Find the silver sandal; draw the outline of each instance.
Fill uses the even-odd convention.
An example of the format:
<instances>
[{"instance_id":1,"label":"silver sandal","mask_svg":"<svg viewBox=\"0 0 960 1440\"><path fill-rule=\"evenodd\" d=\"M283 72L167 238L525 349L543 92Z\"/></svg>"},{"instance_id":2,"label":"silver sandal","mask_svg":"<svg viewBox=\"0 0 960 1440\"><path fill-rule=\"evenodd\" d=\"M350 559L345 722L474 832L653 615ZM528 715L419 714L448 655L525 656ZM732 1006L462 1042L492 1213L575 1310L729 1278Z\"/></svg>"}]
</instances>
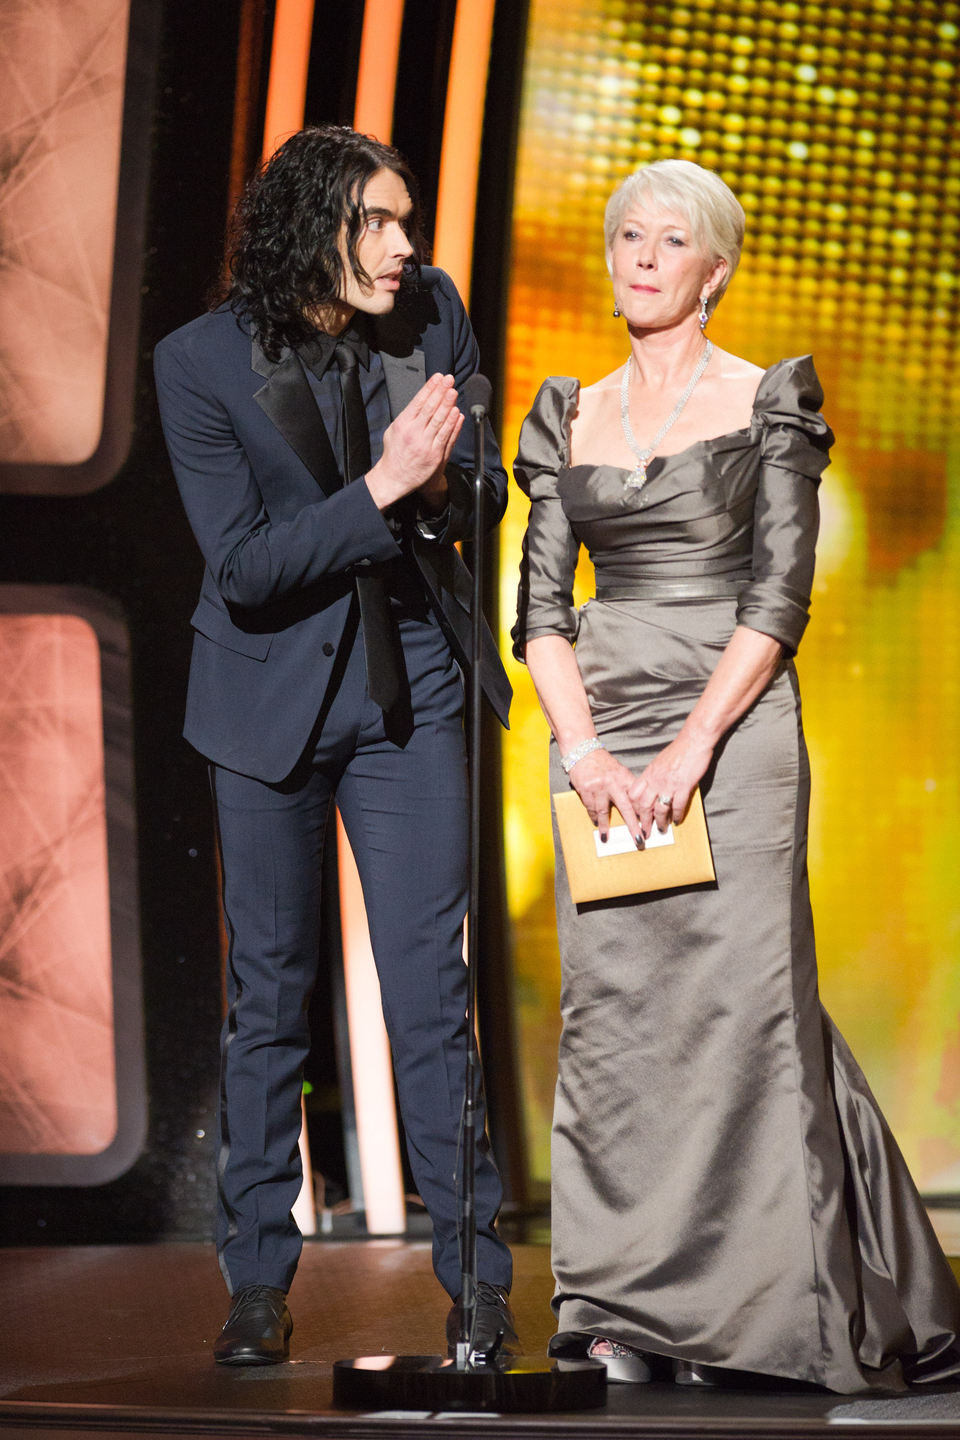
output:
<instances>
[{"instance_id":1,"label":"silver sandal","mask_svg":"<svg viewBox=\"0 0 960 1440\"><path fill-rule=\"evenodd\" d=\"M607 1370L607 1379L612 1382L640 1384L651 1382L652 1376L651 1370L645 1355L639 1351L607 1337L595 1337L588 1346L587 1353L588 1358L596 1360L605 1365ZM596 1354L596 1347L601 1345L610 1347L610 1354Z\"/></svg>"}]
</instances>

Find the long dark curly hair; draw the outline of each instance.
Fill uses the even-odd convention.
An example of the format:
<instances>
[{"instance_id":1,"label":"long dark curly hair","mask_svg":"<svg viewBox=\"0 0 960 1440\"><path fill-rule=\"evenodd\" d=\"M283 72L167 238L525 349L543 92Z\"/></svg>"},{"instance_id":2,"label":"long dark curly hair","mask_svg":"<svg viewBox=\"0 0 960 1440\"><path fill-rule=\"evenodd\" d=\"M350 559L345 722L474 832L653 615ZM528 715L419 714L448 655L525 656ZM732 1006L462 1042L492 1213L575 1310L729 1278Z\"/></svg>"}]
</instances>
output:
<instances>
[{"instance_id":1,"label":"long dark curly hair","mask_svg":"<svg viewBox=\"0 0 960 1440\"><path fill-rule=\"evenodd\" d=\"M414 253L408 265L415 272L425 257L417 183L403 156L393 148L344 126L307 127L288 138L249 182L235 210L228 234L226 265L223 279L210 298L212 307L225 302L248 320L267 358L277 362L282 348L304 342L315 332L305 315L311 308L331 303L341 294L344 266L339 246L341 230L345 225L347 258L360 284L370 283L356 252L364 221L363 194L367 181L381 169L391 170L403 180L413 205L407 230Z\"/></svg>"}]
</instances>

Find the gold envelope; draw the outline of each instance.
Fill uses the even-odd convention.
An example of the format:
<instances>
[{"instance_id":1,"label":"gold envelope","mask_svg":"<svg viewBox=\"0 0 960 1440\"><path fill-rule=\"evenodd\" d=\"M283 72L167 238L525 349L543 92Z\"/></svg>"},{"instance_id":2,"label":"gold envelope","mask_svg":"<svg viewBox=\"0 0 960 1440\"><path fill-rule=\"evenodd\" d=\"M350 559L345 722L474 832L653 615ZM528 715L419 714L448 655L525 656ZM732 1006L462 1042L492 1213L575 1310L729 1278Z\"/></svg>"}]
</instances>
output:
<instances>
[{"instance_id":1,"label":"gold envelope","mask_svg":"<svg viewBox=\"0 0 960 1440\"><path fill-rule=\"evenodd\" d=\"M698 787L694 792L683 823L671 825L672 843L653 843L640 852L625 835L615 836L614 826L626 831L622 818L615 808L611 810L610 838L614 845L620 840L630 848L624 853L598 855L596 830L576 791L554 794L553 801L572 901L577 903L713 881L715 874L700 791Z\"/></svg>"}]
</instances>

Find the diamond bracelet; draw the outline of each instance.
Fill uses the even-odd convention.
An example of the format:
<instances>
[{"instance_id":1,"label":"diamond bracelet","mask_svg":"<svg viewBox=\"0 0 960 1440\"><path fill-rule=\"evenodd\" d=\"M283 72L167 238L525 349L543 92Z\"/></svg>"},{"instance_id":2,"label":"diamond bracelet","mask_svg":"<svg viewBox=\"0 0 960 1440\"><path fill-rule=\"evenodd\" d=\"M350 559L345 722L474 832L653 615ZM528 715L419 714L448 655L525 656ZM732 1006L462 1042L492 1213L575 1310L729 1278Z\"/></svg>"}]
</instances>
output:
<instances>
[{"instance_id":1,"label":"diamond bracelet","mask_svg":"<svg viewBox=\"0 0 960 1440\"><path fill-rule=\"evenodd\" d=\"M592 737L581 742L573 749L565 755L560 757L560 763L565 773L569 774L575 765L587 755L598 749L604 748L602 741L596 737Z\"/></svg>"}]
</instances>

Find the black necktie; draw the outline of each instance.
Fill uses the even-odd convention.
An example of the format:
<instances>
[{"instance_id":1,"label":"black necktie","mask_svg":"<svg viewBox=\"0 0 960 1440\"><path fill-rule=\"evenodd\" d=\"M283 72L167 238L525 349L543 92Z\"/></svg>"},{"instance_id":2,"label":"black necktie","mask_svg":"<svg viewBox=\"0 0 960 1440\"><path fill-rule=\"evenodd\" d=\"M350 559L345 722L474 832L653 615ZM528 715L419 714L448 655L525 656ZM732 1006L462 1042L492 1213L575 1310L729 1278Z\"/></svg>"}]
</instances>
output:
<instances>
[{"instance_id":1,"label":"black necktie","mask_svg":"<svg viewBox=\"0 0 960 1440\"><path fill-rule=\"evenodd\" d=\"M370 698L387 713L401 694L401 659L399 633L391 611L389 595L384 579L378 575L364 576L358 572L356 580L366 658L367 686ZM343 469L345 484L369 471L371 461L368 424L359 381L357 353L347 341L338 340L334 353L339 371L342 407Z\"/></svg>"}]
</instances>

